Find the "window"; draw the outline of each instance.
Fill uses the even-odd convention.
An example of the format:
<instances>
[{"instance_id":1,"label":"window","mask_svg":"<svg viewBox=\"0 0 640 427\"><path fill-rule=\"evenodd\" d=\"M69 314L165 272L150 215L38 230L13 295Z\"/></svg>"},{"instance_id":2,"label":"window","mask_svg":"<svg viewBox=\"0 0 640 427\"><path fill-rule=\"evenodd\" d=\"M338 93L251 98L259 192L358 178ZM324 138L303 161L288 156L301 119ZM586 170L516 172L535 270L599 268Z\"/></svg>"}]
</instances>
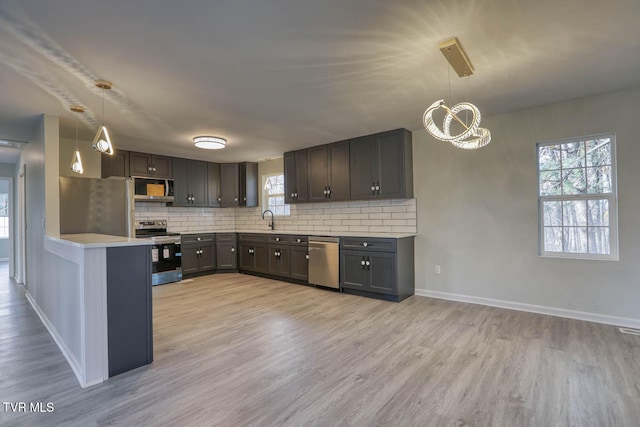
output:
<instances>
[{"instance_id":1,"label":"window","mask_svg":"<svg viewBox=\"0 0 640 427\"><path fill-rule=\"evenodd\" d=\"M0 193L0 238L9 238L9 217L8 219L9 211L9 202L8 193Z\"/></svg>"},{"instance_id":2,"label":"window","mask_svg":"<svg viewBox=\"0 0 640 427\"><path fill-rule=\"evenodd\" d=\"M284 203L284 174L274 174L263 176L263 210L269 209L273 212L275 216L290 216L290 206Z\"/></svg>"},{"instance_id":3,"label":"window","mask_svg":"<svg viewBox=\"0 0 640 427\"><path fill-rule=\"evenodd\" d=\"M588 259L618 260L617 229L617 211L615 157L615 134L607 134L538 144L539 205L540 233L540 255L545 256Z\"/></svg>"}]
</instances>

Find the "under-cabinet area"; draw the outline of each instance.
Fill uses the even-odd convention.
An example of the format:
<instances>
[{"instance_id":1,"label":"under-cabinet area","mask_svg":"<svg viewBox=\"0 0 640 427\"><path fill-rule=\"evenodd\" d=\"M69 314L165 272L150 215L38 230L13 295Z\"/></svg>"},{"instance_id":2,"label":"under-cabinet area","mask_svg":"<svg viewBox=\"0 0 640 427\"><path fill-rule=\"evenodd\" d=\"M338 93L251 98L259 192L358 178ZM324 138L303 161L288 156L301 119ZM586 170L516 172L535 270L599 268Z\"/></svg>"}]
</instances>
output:
<instances>
[{"instance_id":1,"label":"under-cabinet area","mask_svg":"<svg viewBox=\"0 0 640 427\"><path fill-rule=\"evenodd\" d=\"M182 274L183 278L234 271L299 284L316 286L309 282L310 262L317 262L309 258L309 242L316 236L282 233L205 233L183 234L181 238L182 266ZM327 265L327 260L320 259L316 261L324 263L322 268L334 268L339 274L339 291L347 293L398 302L414 294L413 236L406 235L393 238L341 236L333 239L339 247L339 257L334 261L336 265Z\"/></svg>"}]
</instances>

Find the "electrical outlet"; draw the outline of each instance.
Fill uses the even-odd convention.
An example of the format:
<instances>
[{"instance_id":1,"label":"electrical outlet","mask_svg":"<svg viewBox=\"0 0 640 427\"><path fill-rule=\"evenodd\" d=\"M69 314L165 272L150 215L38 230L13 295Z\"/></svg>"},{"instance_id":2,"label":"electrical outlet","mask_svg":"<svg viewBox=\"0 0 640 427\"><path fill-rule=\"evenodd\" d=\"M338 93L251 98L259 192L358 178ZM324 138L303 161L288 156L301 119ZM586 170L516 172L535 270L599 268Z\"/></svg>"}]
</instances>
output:
<instances>
[{"instance_id":1,"label":"electrical outlet","mask_svg":"<svg viewBox=\"0 0 640 427\"><path fill-rule=\"evenodd\" d=\"M440 265L435 265L435 274L439 274L437 275L441 274L441 269Z\"/></svg>"}]
</instances>

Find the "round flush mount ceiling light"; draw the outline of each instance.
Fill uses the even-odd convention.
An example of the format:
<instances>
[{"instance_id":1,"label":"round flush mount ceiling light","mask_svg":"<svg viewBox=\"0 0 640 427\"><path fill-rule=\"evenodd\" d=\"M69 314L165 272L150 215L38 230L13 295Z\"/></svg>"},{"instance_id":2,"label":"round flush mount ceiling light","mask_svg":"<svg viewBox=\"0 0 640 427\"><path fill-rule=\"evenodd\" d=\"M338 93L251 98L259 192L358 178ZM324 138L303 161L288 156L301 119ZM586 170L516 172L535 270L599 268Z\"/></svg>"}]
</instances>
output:
<instances>
[{"instance_id":1,"label":"round flush mount ceiling light","mask_svg":"<svg viewBox=\"0 0 640 427\"><path fill-rule=\"evenodd\" d=\"M196 147L204 149L221 149L225 148L227 140L224 138L213 136L198 136L193 138L194 143Z\"/></svg>"}]
</instances>

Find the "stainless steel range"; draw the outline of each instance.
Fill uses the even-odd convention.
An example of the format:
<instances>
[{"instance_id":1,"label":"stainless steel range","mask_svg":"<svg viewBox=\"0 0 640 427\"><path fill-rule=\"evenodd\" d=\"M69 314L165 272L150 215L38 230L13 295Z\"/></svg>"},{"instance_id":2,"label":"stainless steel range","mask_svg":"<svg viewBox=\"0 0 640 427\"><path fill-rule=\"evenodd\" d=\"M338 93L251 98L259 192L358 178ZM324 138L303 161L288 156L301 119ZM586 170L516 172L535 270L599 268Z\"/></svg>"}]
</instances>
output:
<instances>
[{"instance_id":1,"label":"stainless steel range","mask_svg":"<svg viewBox=\"0 0 640 427\"><path fill-rule=\"evenodd\" d=\"M181 255L181 249L180 244L181 240L180 233L167 232L167 220L148 220L144 221L135 221L135 234L136 238L150 238L153 242L151 251L152 265L152 285L165 284L182 280Z\"/></svg>"}]
</instances>

